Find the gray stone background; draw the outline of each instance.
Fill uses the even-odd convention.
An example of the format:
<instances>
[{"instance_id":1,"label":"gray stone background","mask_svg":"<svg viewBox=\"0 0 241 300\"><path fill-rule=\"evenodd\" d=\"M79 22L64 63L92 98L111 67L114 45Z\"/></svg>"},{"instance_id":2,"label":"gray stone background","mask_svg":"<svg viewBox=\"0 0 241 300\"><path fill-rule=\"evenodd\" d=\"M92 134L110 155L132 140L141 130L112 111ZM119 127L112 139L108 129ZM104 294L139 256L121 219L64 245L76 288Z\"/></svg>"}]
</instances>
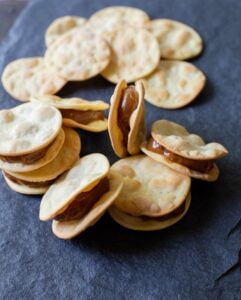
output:
<instances>
[{"instance_id":1,"label":"gray stone background","mask_svg":"<svg viewBox=\"0 0 241 300\"><path fill-rule=\"evenodd\" d=\"M88 17L95 11L108 5L127 5L142 8L153 18L172 18L186 23L195 28L202 35L205 45L203 54L191 62L204 71L208 79L206 87L196 101L186 108L174 111L160 110L146 103L146 115L149 129L152 122L163 117L182 124L192 131L202 136L207 142L216 141L223 143L230 151L230 155L218 162L221 172L219 180L215 184L192 180L192 203L189 211L183 220L174 226L162 231L146 233L129 231L114 223L107 214L94 226L72 241L61 241L51 234L51 224L38 221L38 213L40 198L24 196L11 191L0 176L0 299L240 299L241 287L240 263L241 231L240 217L241 207L241 144L240 140L241 118L241 70L240 66L241 54L241 2L237 0L198 0L106 1L71 0L67 1L49 0L36 0L30 2L18 18L0 46L0 73L6 64L17 58L40 55L45 52L44 39L45 29L52 20L62 15L71 14ZM59 94L66 96L78 95L90 99L102 99L108 102L114 87L98 76L83 83L69 83ZM97 151L106 154L112 163L117 159L111 148L107 133L93 134L79 131L83 144L82 155ZM0 85L0 108L15 106L19 103L8 95ZM4 27L2 7L0 3L0 27Z\"/></svg>"}]
</instances>

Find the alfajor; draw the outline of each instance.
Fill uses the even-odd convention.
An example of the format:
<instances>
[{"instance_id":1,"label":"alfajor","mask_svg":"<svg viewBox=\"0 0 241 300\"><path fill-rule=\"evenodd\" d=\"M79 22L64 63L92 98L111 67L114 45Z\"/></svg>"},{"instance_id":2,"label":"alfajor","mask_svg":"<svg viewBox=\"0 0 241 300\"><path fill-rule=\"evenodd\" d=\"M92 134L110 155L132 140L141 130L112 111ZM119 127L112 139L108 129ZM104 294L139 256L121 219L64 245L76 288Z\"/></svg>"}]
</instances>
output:
<instances>
[{"instance_id":1,"label":"alfajor","mask_svg":"<svg viewBox=\"0 0 241 300\"><path fill-rule=\"evenodd\" d=\"M60 150L64 142L65 136L64 132L61 128L62 124L62 117L59 111L55 108L40 104L26 103L13 108L0 111L0 168L15 172L25 172L40 168L54 159Z\"/></svg>"},{"instance_id":2,"label":"alfajor","mask_svg":"<svg viewBox=\"0 0 241 300\"><path fill-rule=\"evenodd\" d=\"M80 138L76 131L70 128L63 128L65 134L65 138L64 143L57 156L49 163L35 170L23 173L19 172L3 171L3 175L9 187L17 192L24 194L44 194L48 188L57 178L59 176L66 171L71 168L74 163L79 159L81 144Z\"/></svg>"},{"instance_id":3,"label":"alfajor","mask_svg":"<svg viewBox=\"0 0 241 300\"><path fill-rule=\"evenodd\" d=\"M79 128L88 131L95 132L99 132L107 130L107 120L103 111L109 108L109 104L105 103L106 102L100 100L92 101L85 100L81 98L66 98L64 99L57 96L47 95L37 96L31 98L32 103L41 103L53 106L59 109L62 115L63 119L63 124L68 127Z\"/></svg>"},{"instance_id":4,"label":"alfajor","mask_svg":"<svg viewBox=\"0 0 241 300\"><path fill-rule=\"evenodd\" d=\"M135 230L153 230L162 229L175 223L183 217L187 211L190 204L190 191L191 181L190 177L178 173L161 163L159 163L144 155L138 155L122 159L113 164L111 169L118 172L123 176L124 182L123 189L109 210L109 212L113 219L125 227Z\"/></svg>"},{"instance_id":5,"label":"alfajor","mask_svg":"<svg viewBox=\"0 0 241 300\"><path fill-rule=\"evenodd\" d=\"M120 192L122 187L122 177L117 173L109 170L110 168L108 159L102 154L94 153L81 158L69 171L64 174L51 186L43 197L40 206L40 211L39 216L41 221L46 221L54 219L52 226L53 233L58 237L64 239L69 239L74 237L96 222L113 202Z\"/></svg>"},{"instance_id":6,"label":"alfajor","mask_svg":"<svg viewBox=\"0 0 241 300\"><path fill-rule=\"evenodd\" d=\"M151 136L141 147L142 151L153 159L164 164L181 173L198 179L209 181L215 181L219 175L219 170L217 166L214 162L215 160L228 154L227 148L218 143L210 143L206 144L200 136L190 133L181 125L165 120L160 120L153 123L151 131Z\"/></svg>"},{"instance_id":7,"label":"alfajor","mask_svg":"<svg viewBox=\"0 0 241 300\"><path fill-rule=\"evenodd\" d=\"M146 130L144 114L145 113L144 106L144 88L142 82L138 81L133 85L128 86L124 79L118 83L115 89L114 93L110 99L111 104L108 121L108 130L112 146L114 151L118 157L125 157L128 155L132 155L136 154L140 152L140 145L145 138L145 132Z\"/></svg>"}]
</instances>

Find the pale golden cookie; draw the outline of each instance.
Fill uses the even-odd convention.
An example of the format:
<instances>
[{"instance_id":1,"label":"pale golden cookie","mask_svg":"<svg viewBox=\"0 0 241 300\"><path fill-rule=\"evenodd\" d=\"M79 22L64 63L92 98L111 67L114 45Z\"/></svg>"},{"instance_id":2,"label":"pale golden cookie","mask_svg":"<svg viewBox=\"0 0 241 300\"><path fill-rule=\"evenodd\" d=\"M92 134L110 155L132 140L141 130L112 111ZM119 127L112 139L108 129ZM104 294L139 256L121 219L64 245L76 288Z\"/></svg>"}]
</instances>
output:
<instances>
[{"instance_id":1,"label":"pale golden cookie","mask_svg":"<svg viewBox=\"0 0 241 300\"><path fill-rule=\"evenodd\" d=\"M128 83L133 82L141 78L150 74L158 65L160 58L160 51L159 46L157 41L150 33L145 30L138 30L132 27L124 26L115 29L105 37L109 43L112 48L111 60L109 64L103 72L101 73L104 78L113 83L118 83L119 81L124 79Z\"/></svg>"},{"instance_id":2,"label":"pale golden cookie","mask_svg":"<svg viewBox=\"0 0 241 300\"><path fill-rule=\"evenodd\" d=\"M62 119L60 112L55 107L47 107L46 105L29 103L25 103L10 109L0 110L0 155L14 156L32 153L50 144L56 137L61 129Z\"/></svg>"},{"instance_id":3,"label":"pale golden cookie","mask_svg":"<svg viewBox=\"0 0 241 300\"><path fill-rule=\"evenodd\" d=\"M21 194L30 195L39 195L43 194L47 191L48 187L31 187L26 185L22 185L18 184L11 180L2 172L3 174L3 176L7 184L10 188L11 189L16 192Z\"/></svg>"},{"instance_id":4,"label":"pale golden cookie","mask_svg":"<svg viewBox=\"0 0 241 300\"><path fill-rule=\"evenodd\" d=\"M147 156L143 155L139 155L122 159L118 161L111 166L111 169L120 173L124 179L124 185L122 191L115 201L113 205L118 209L133 216L142 216L159 217L170 213L180 206L181 206L189 194L191 182L190 177L181 174L160 163L158 163Z\"/></svg>"},{"instance_id":5,"label":"pale golden cookie","mask_svg":"<svg viewBox=\"0 0 241 300\"><path fill-rule=\"evenodd\" d=\"M206 80L205 75L196 67L190 63L179 61L167 61L161 60L159 64L157 69L151 74L147 77L143 78L143 82L145 87L145 99L152 104L158 107L169 109L176 109L185 106L191 102L197 97L204 87Z\"/></svg>"},{"instance_id":6,"label":"pale golden cookie","mask_svg":"<svg viewBox=\"0 0 241 300\"><path fill-rule=\"evenodd\" d=\"M48 48L45 54L45 61L48 66L62 77L70 81L76 81L85 80L95 76L104 70L110 61L111 51L106 41L98 35L86 29L73 29L62 36Z\"/></svg>"},{"instance_id":7,"label":"pale golden cookie","mask_svg":"<svg viewBox=\"0 0 241 300\"><path fill-rule=\"evenodd\" d=\"M90 190L103 178L108 174L109 170L109 162L107 158L102 154L98 153L94 153L81 158L70 170L61 176L59 178L48 190L42 199L40 206L40 211L39 216L40 220L45 221L50 220L62 212L74 201L76 196L82 192L85 192Z\"/></svg>"},{"instance_id":8,"label":"pale golden cookie","mask_svg":"<svg viewBox=\"0 0 241 300\"><path fill-rule=\"evenodd\" d=\"M21 101L29 101L31 96L37 95L48 94L55 94L65 85L67 81L58 75L52 69L48 68L44 61L43 57L34 57L32 58L24 58L16 60L8 64L5 68L2 74L2 82L3 86L8 93L14 98Z\"/></svg>"},{"instance_id":9,"label":"pale golden cookie","mask_svg":"<svg viewBox=\"0 0 241 300\"><path fill-rule=\"evenodd\" d=\"M89 227L94 225L100 218L114 201L120 192L123 186L122 179L121 175L114 171L110 171L109 175L110 185L109 191L103 194L100 198L94 205L88 213L79 220L68 221L62 222L54 220L52 224L52 230L55 235L60 238L65 239L70 239L76 236L82 232Z\"/></svg>"},{"instance_id":10,"label":"pale golden cookie","mask_svg":"<svg viewBox=\"0 0 241 300\"><path fill-rule=\"evenodd\" d=\"M204 173L199 171L193 170L185 166L175 162L168 160L165 156L151 151L146 148L146 143L143 143L142 147L141 145L141 150L147 155L151 158L156 161L164 164L170 168L180 173L190 177L206 181L212 182L217 180L219 175L219 170L216 164L213 164L213 168L209 171Z\"/></svg>"},{"instance_id":11,"label":"pale golden cookie","mask_svg":"<svg viewBox=\"0 0 241 300\"><path fill-rule=\"evenodd\" d=\"M206 144L201 137L195 134L189 132L182 126L176 123L166 120L160 120L153 123L151 133L154 139L160 144L172 152L189 159L204 160L208 160L217 159L224 156L228 153L227 149L222 145L218 143L210 143Z\"/></svg>"},{"instance_id":12,"label":"pale golden cookie","mask_svg":"<svg viewBox=\"0 0 241 300\"><path fill-rule=\"evenodd\" d=\"M109 108L109 104L108 104L101 100L91 101L86 100L81 98L61 98L57 96L49 95L40 96L31 98L31 102L39 102L44 104L51 105L57 108L61 111L62 110L66 110L71 109L69 110L84 111L103 111ZM105 131L108 125L106 117L102 120L94 120L87 124L80 123L72 119L63 117L63 124L68 127L80 128L87 131L96 132Z\"/></svg>"},{"instance_id":13,"label":"pale golden cookie","mask_svg":"<svg viewBox=\"0 0 241 300\"><path fill-rule=\"evenodd\" d=\"M129 229L141 231L151 231L164 229L173 225L183 218L187 212L190 206L191 200L191 194L189 194L186 199L185 202L185 206L184 211L180 214L176 216L171 217L168 219L164 220L160 220L157 218L144 218L132 216L123 212L123 211L119 210L114 206L112 205L108 210L108 211L110 215L113 219L115 221L119 224Z\"/></svg>"},{"instance_id":14,"label":"pale golden cookie","mask_svg":"<svg viewBox=\"0 0 241 300\"><path fill-rule=\"evenodd\" d=\"M219 175L219 170L214 161L216 159L225 156L228 152L225 147L218 143L210 143L206 144L200 136L188 132L183 126L167 120L160 120L153 123L151 131L151 134L156 144L154 150L148 146L148 142L143 143L141 147L143 152L153 159L166 165L180 173L195 178L208 181L216 181ZM156 153L155 150L159 149L160 153Z\"/></svg>"},{"instance_id":15,"label":"pale golden cookie","mask_svg":"<svg viewBox=\"0 0 241 300\"><path fill-rule=\"evenodd\" d=\"M11 163L0 159L0 168L4 170L15 172L27 172L38 169L47 164L51 162L58 154L63 145L65 139L65 135L63 130L61 129L59 133L55 139L48 147L44 156L36 161L30 164L27 164L23 162L19 162Z\"/></svg>"},{"instance_id":16,"label":"pale golden cookie","mask_svg":"<svg viewBox=\"0 0 241 300\"><path fill-rule=\"evenodd\" d=\"M63 128L65 135L65 139L62 147L56 157L49 163L35 170L23 173L19 172L14 172L8 171L9 174L15 177L25 181L34 182L42 182L51 180L57 178L61 174L72 167L73 164L79 159L81 144L80 138L78 134L75 130L68 128Z\"/></svg>"},{"instance_id":17,"label":"pale golden cookie","mask_svg":"<svg viewBox=\"0 0 241 300\"><path fill-rule=\"evenodd\" d=\"M139 9L131 7L119 6L110 6L96 12L90 18L87 22L87 26L88 26L93 30L101 34L105 37L105 34L112 31L114 28L126 25L131 26L138 28L144 27L150 20L148 15L143 11Z\"/></svg>"},{"instance_id":18,"label":"pale golden cookie","mask_svg":"<svg viewBox=\"0 0 241 300\"><path fill-rule=\"evenodd\" d=\"M203 48L203 43L201 38L199 34L195 30L188 26L182 23L173 20L167 19L158 19L150 22L146 27L158 40L162 55L162 58L169 59L183 60L192 58L200 54Z\"/></svg>"},{"instance_id":19,"label":"pale golden cookie","mask_svg":"<svg viewBox=\"0 0 241 300\"><path fill-rule=\"evenodd\" d=\"M75 16L64 16L54 20L49 26L46 31L45 36L45 42L47 47L48 47L60 37L67 32L71 30L79 27L83 27L86 22L86 19L84 18L79 17Z\"/></svg>"},{"instance_id":20,"label":"pale golden cookie","mask_svg":"<svg viewBox=\"0 0 241 300\"><path fill-rule=\"evenodd\" d=\"M129 154L133 155L140 152L140 146L142 142L145 138L146 129L144 115L144 89L143 85L141 81L137 81L135 84L135 89L138 94L138 103L136 109L132 113L129 120L130 132L129 130L127 141L127 145L124 145L123 139L124 139L123 133L118 123L119 119L119 106L121 105L122 97L124 90L128 87L127 83L123 80L121 80L116 87L113 95L110 100L111 104L108 121L108 130L112 146L114 151L118 157L124 157Z\"/></svg>"},{"instance_id":21,"label":"pale golden cookie","mask_svg":"<svg viewBox=\"0 0 241 300\"><path fill-rule=\"evenodd\" d=\"M23 173L19 172L14 172L8 171L3 172L4 177L7 183L11 188L17 192L24 194L44 194L56 178L64 172L71 168L74 163L79 159L80 149L80 140L79 136L75 130L68 128L64 128L65 136L64 143L57 156L49 163L35 170Z\"/></svg>"}]
</instances>

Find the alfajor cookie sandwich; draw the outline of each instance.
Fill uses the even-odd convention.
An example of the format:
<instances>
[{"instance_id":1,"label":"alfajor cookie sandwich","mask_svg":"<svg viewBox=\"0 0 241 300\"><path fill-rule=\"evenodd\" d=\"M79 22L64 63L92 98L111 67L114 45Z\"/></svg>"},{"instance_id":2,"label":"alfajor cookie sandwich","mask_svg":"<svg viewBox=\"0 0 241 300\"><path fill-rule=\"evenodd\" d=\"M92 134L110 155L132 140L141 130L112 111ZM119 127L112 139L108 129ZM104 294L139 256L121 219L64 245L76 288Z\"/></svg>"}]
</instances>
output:
<instances>
[{"instance_id":1,"label":"alfajor cookie sandwich","mask_svg":"<svg viewBox=\"0 0 241 300\"><path fill-rule=\"evenodd\" d=\"M133 85L128 86L124 79L118 83L115 89L114 93L110 99L111 104L108 121L108 129L111 142L114 151L118 157L125 157L129 155L133 155L140 152L140 145L145 138L145 130L146 130L144 114L144 88L142 82L138 81Z\"/></svg>"},{"instance_id":2,"label":"alfajor cookie sandwich","mask_svg":"<svg viewBox=\"0 0 241 300\"><path fill-rule=\"evenodd\" d=\"M55 158L60 150L64 142L65 136L64 132L61 128L62 124L62 117L59 111L55 108L40 104L26 103L13 108L0 111L0 168L15 172L25 172L37 169L47 164Z\"/></svg>"},{"instance_id":3,"label":"alfajor cookie sandwich","mask_svg":"<svg viewBox=\"0 0 241 300\"><path fill-rule=\"evenodd\" d=\"M163 164L159 163L144 155L139 155L121 159L112 165L111 170L116 171L122 175L124 180L123 188L111 207L109 209L109 213L114 220L121 225L129 229L146 231L162 229L170 226L177 222L185 215L190 205L191 198L190 194L191 178L174 171Z\"/></svg>"},{"instance_id":4,"label":"alfajor cookie sandwich","mask_svg":"<svg viewBox=\"0 0 241 300\"><path fill-rule=\"evenodd\" d=\"M109 108L109 104L105 103L104 101L98 100L94 101L90 101L79 98L68 98L64 99L57 96L47 95L37 96L30 98L33 103L37 102L53 106L59 109L61 113L63 118L63 122L64 126L83 129L84 130L94 132L99 132L107 130L107 120L105 117L104 111Z\"/></svg>"},{"instance_id":5,"label":"alfajor cookie sandwich","mask_svg":"<svg viewBox=\"0 0 241 300\"><path fill-rule=\"evenodd\" d=\"M95 153L81 158L69 171L64 174L51 186L43 197L40 206L39 218L43 221L53 220L52 227L53 233L58 237L64 239L69 239L74 237L82 232L88 227L94 225L107 209L113 202L120 192L123 184L121 175L113 171L110 171L109 161L103 154Z\"/></svg>"},{"instance_id":6,"label":"alfajor cookie sandwich","mask_svg":"<svg viewBox=\"0 0 241 300\"><path fill-rule=\"evenodd\" d=\"M216 181L219 175L219 170L217 166L214 162L215 160L229 154L226 148L220 144L215 142L206 144L200 136L190 133L182 126L166 120L160 120L153 123L151 131L151 136L142 146L142 151L153 159L166 165L180 173L199 179L209 181Z\"/></svg>"},{"instance_id":7,"label":"alfajor cookie sandwich","mask_svg":"<svg viewBox=\"0 0 241 300\"><path fill-rule=\"evenodd\" d=\"M72 166L79 158L80 151L81 145L80 138L76 131L70 128L63 128L65 134L65 138L64 143L62 147L56 157L52 161L36 170L31 171L22 173L20 172L3 171L3 175L7 183L11 189L17 192L24 194L44 194L52 183L63 173L72 167Z\"/></svg>"}]
</instances>

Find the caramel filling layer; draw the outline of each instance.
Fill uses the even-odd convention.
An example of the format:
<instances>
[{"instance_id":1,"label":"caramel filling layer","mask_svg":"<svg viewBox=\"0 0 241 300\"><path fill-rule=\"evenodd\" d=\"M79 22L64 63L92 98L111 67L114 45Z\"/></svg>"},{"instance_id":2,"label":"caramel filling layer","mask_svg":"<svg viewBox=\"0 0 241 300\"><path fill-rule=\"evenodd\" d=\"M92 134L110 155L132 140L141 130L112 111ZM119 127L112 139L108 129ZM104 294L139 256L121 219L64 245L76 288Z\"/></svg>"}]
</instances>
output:
<instances>
[{"instance_id":1,"label":"caramel filling layer","mask_svg":"<svg viewBox=\"0 0 241 300\"><path fill-rule=\"evenodd\" d=\"M42 182L31 182L20 179L15 177L11 175L5 171L4 174L8 179L15 183L19 185L24 185L29 187L36 188L47 187L53 183L56 179L46 181Z\"/></svg>"},{"instance_id":2,"label":"caramel filling layer","mask_svg":"<svg viewBox=\"0 0 241 300\"><path fill-rule=\"evenodd\" d=\"M177 217L177 216L182 214L185 210L186 203L186 199L181 205L169 213L159 217L140 216L139 218L140 218L144 221L152 220L161 221L165 221L172 218Z\"/></svg>"},{"instance_id":3,"label":"caramel filling layer","mask_svg":"<svg viewBox=\"0 0 241 300\"><path fill-rule=\"evenodd\" d=\"M44 148L36 151L35 152L22 155L14 156L10 156L0 155L0 160L10 163L16 163L31 164L39 160L43 157L44 157L46 153L49 148L55 141L55 139L51 144Z\"/></svg>"},{"instance_id":4,"label":"caramel filling layer","mask_svg":"<svg viewBox=\"0 0 241 300\"><path fill-rule=\"evenodd\" d=\"M123 134L123 144L126 148L128 141L128 135L130 131L130 126L129 122L131 115L138 105L138 92L136 91L134 86L129 86L129 87L125 89L122 93L121 100L118 110L118 125L121 130Z\"/></svg>"},{"instance_id":5,"label":"caramel filling layer","mask_svg":"<svg viewBox=\"0 0 241 300\"><path fill-rule=\"evenodd\" d=\"M61 111L60 109L63 118L65 118L73 120L81 124L88 124L94 121L103 120L105 119L104 111L95 111L89 110L85 111L81 111L70 109L62 109Z\"/></svg>"},{"instance_id":6,"label":"caramel filling layer","mask_svg":"<svg viewBox=\"0 0 241 300\"><path fill-rule=\"evenodd\" d=\"M171 152L161 145L151 137L150 137L148 141L146 146L148 150L165 156L165 158L171 161L185 166L193 170L195 170L204 173L209 172L213 167L213 160L198 160L188 159L178 155Z\"/></svg>"},{"instance_id":7,"label":"caramel filling layer","mask_svg":"<svg viewBox=\"0 0 241 300\"><path fill-rule=\"evenodd\" d=\"M78 195L72 203L68 206L66 210L57 216L56 215L55 220L62 221L68 221L80 219L86 214L87 214L94 205L100 198L101 196L109 190L109 180L106 176L91 190L87 192L83 192Z\"/></svg>"}]
</instances>

